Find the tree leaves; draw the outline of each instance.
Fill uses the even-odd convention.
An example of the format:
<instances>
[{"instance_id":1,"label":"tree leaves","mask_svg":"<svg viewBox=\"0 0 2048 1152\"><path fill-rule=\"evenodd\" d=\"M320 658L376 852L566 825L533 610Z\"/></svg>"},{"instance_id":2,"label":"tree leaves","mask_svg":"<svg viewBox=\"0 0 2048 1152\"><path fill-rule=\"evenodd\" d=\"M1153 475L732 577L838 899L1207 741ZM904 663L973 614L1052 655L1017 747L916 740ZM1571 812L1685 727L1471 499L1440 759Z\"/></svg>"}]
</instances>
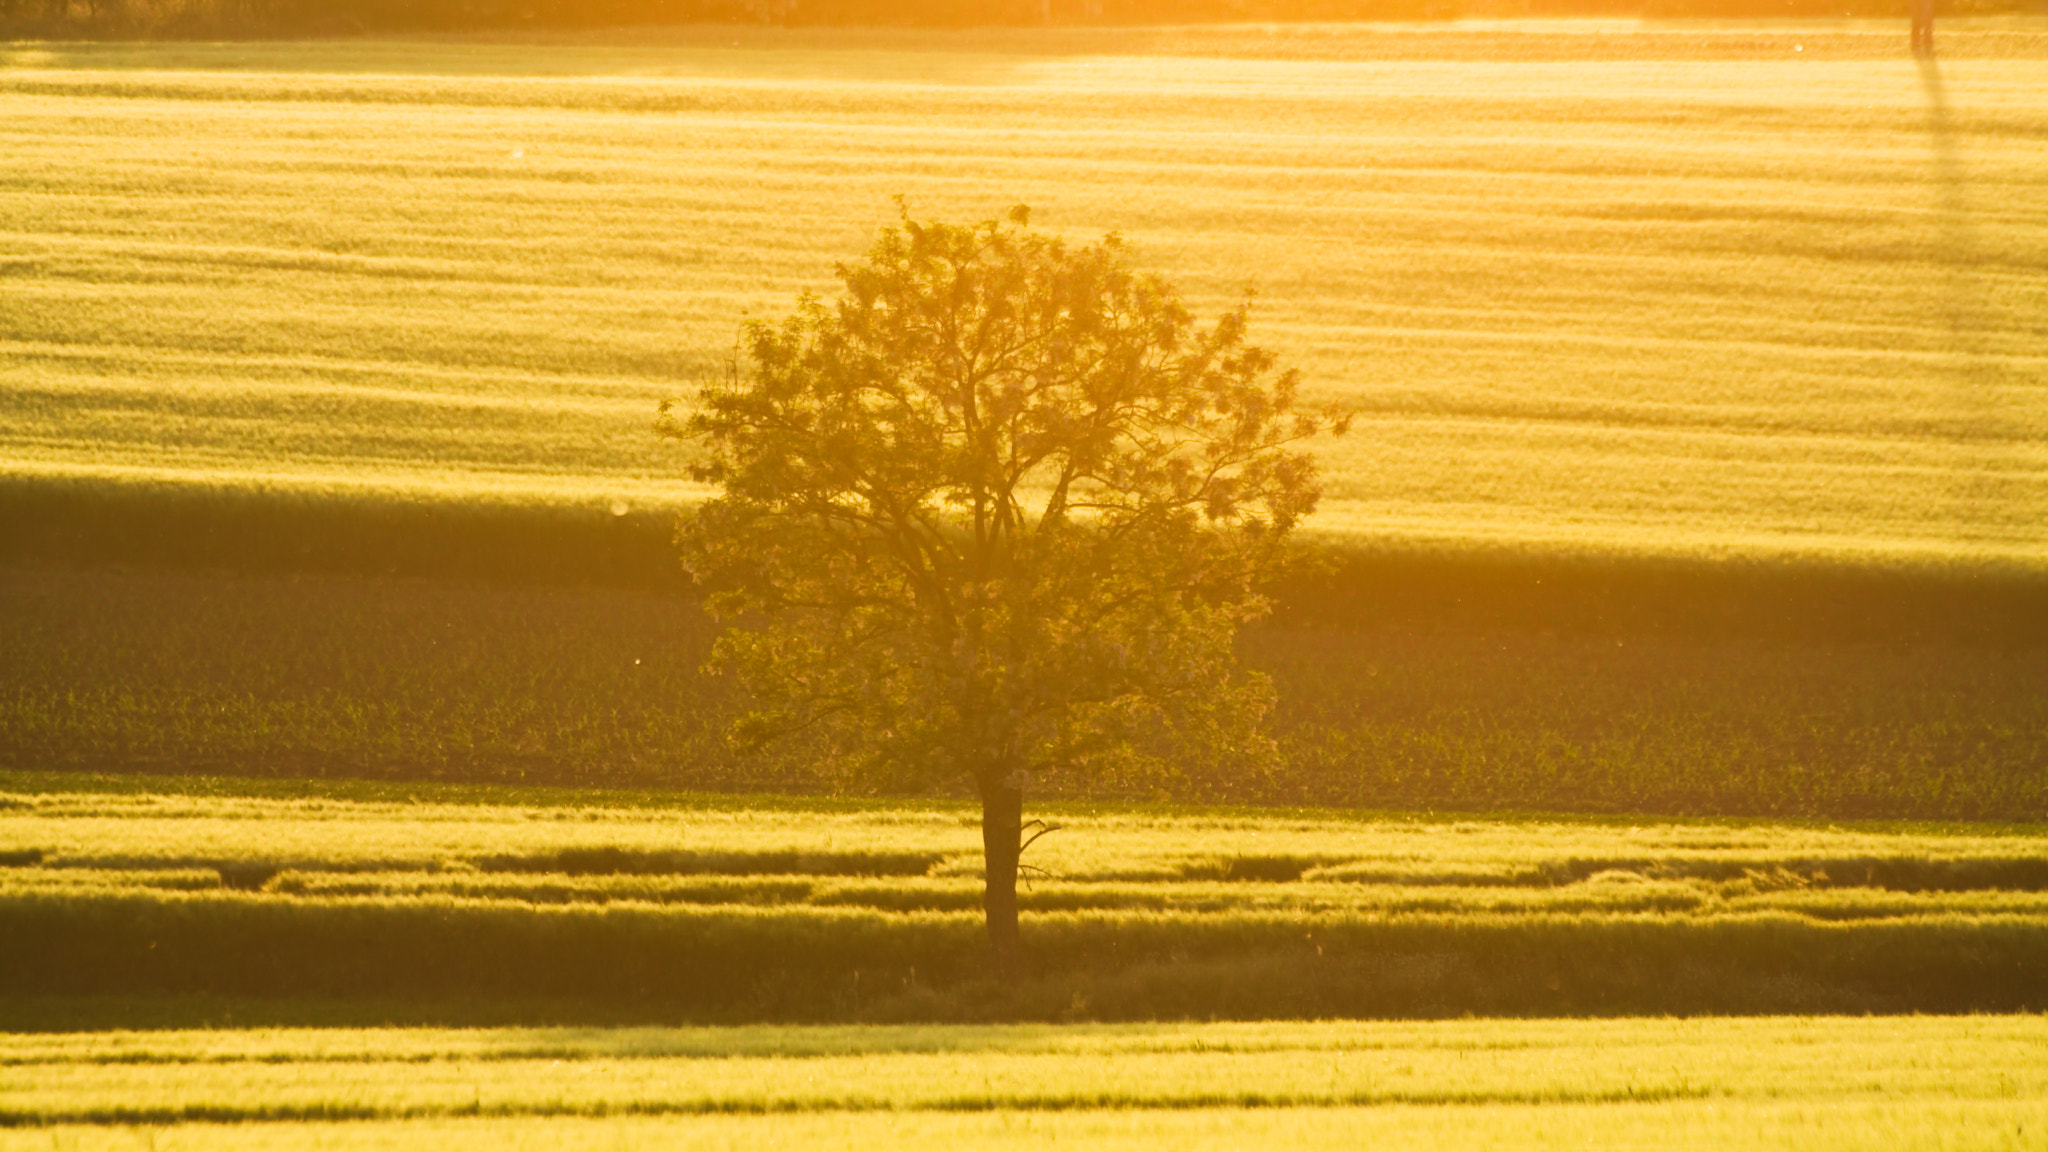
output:
<instances>
[{"instance_id":1,"label":"tree leaves","mask_svg":"<svg viewBox=\"0 0 2048 1152\"><path fill-rule=\"evenodd\" d=\"M730 378L702 389L687 416L664 404L661 431L704 446L694 477L721 492L681 521L678 538L685 564L728 629L713 659L748 683L760 706L738 733L749 739L816 725L831 730L870 785L911 788L966 773L982 784L1068 772L1117 791L1141 790L1190 756L1224 755L1254 766L1272 749L1259 735L1271 688L1234 667L1235 629L1267 608L1257 589L1286 561L1285 539L1319 497L1317 469L1298 441L1343 427L1343 415L1297 410L1298 376L1245 340L1250 301L1203 327L1164 278L1134 272L1118 236L1081 248L1028 229L1029 209L1018 205L1004 222L963 226L901 218L860 262L839 266L839 298L802 297L786 319L747 324Z\"/></svg>"}]
</instances>

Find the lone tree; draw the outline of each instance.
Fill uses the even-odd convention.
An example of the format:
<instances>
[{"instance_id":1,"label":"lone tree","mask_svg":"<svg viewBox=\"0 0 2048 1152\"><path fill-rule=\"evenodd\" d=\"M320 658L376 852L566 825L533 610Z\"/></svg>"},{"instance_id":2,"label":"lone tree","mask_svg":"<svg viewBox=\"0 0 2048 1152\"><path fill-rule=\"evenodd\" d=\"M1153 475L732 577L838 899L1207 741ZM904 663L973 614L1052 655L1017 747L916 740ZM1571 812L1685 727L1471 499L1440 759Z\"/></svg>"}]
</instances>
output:
<instances>
[{"instance_id":1,"label":"lone tree","mask_svg":"<svg viewBox=\"0 0 2048 1152\"><path fill-rule=\"evenodd\" d=\"M1296 411L1297 375L1245 340L1245 306L1200 326L1165 279L1133 272L1117 236L1077 249L1031 229L1022 205L1005 222L960 226L911 220L884 229L864 261L836 268L844 290L831 303L807 294L781 323L749 322L725 381L703 388L686 411L663 404L661 432L701 446L693 476L719 492L680 521L678 543L713 615L728 623L712 660L750 687L756 709L734 727L742 744L821 727L868 784L897 789L969 778L982 799L988 933L998 974L1013 976L1021 965L1016 899L1025 791L1050 776L1084 777L1099 788L1158 782L1195 754L1255 764L1273 753L1260 728L1272 696L1267 679L1237 669L1232 645L1238 626L1267 610L1259 590L1284 560L1287 535L1319 499L1317 467L1298 441L1344 428L1340 414Z\"/></svg>"}]
</instances>

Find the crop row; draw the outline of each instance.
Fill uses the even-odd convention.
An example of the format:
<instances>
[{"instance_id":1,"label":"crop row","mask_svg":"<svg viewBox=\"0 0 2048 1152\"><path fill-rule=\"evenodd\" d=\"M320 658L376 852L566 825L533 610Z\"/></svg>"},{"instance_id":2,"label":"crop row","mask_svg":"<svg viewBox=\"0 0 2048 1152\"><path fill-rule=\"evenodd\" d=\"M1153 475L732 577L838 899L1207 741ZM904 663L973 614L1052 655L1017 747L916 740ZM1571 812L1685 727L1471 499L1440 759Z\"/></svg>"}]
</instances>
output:
<instances>
[{"instance_id":1,"label":"crop row","mask_svg":"<svg viewBox=\"0 0 2048 1152\"><path fill-rule=\"evenodd\" d=\"M110 853L85 860L32 849L0 850L0 868L13 868L11 882L130 885L170 889L230 888L300 894L359 895L426 890L536 900L596 899L712 900L720 892L742 902L821 892L816 878L928 877L933 893L953 890L943 882L979 878L980 858L974 853L734 851L633 854L613 846L524 857L490 856L479 865L446 857L424 864L362 856L337 860L295 857L250 860L233 852ZM1333 886L1558 890L1603 884L1610 892L1654 890L1660 885L1698 885L1736 895L1790 889L1870 889L1896 893L2037 892L2048 890L2048 862L2033 853L1933 858L1900 855L1816 857L1791 853L1576 857L1514 861L1325 861L1292 854L1198 852L1117 857L1113 841L1052 858L1059 870L1032 865L1035 875L1104 892L1221 885L1216 891L1250 892L1275 884L1336 890ZM561 866L593 858L620 862L614 867ZM832 891L861 892L862 886L826 885Z\"/></svg>"},{"instance_id":2,"label":"crop row","mask_svg":"<svg viewBox=\"0 0 2048 1152\"><path fill-rule=\"evenodd\" d=\"M1019 986L993 983L984 970L976 812L963 804L555 794L487 788L278 785L197 780L152 794L149 781L102 781L108 792L41 790L66 778L15 776L0 802L0 937L36 946L0 951L0 1011L47 1019L49 997L192 997L410 1002L446 1016L463 1003L581 1004L574 1012L732 1019L1424 1015L1464 1012L1888 1010L2032 1007L2048 984L2048 841L2025 826L1941 830L1697 822L1654 823L1389 819L1344 813L1047 805L1060 830L1036 846L1023 902L1035 973Z\"/></svg>"},{"instance_id":3,"label":"crop row","mask_svg":"<svg viewBox=\"0 0 2048 1152\"><path fill-rule=\"evenodd\" d=\"M1199 916L1151 911L1038 912L1024 927L1037 973L1021 985L994 985L985 978L979 917L962 911L897 913L850 907L616 904L543 906L425 897L392 900L277 898L249 894L85 891L0 893L0 936L37 945L0 953L0 985L16 996L145 995L557 999L720 1019L1029 1016L1388 1016L1487 1013L2033 1009L2048 1006L2048 920L2037 915L1944 913L1887 920L1825 921L1774 911L1722 915L1481 913L1445 914L1243 909Z\"/></svg>"},{"instance_id":4,"label":"crop row","mask_svg":"<svg viewBox=\"0 0 2048 1152\"><path fill-rule=\"evenodd\" d=\"M1505 1053L1547 1053L1578 1064L1587 1052L1603 1052L1612 1066L1660 1057L1739 1067L1758 1061L1787 1060L1820 1075L1839 1065L1839 1050L1857 1051L1873 1064L1928 1051L1986 1054L2007 1064L2030 1062L2024 1047L2041 1042L2048 1021L2027 1014L1973 1016L1739 1017L1406 1021L1185 1021L1043 1025L908 1024L689 1026L646 1025L627 1028L260 1028L0 1033L0 1068L69 1064L333 1064L446 1062L773 1059L794 1062L816 1058L941 1054L1108 1059L1126 1055L1360 1053L1412 1053L1425 1059Z\"/></svg>"},{"instance_id":5,"label":"crop row","mask_svg":"<svg viewBox=\"0 0 2048 1152\"><path fill-rule=\"evenodd\" d=\"M488 788L440 789L426 802L303 797L0 792L0 873L210 871L230 887L257 889L281 880L309 892L351 882L333 874L408 873L438 877L414 882L510 892L544 873L556 884L606 886L710 881L813 883L817 877L972 880L980 871L979 817L971 806L949 802L850 802L822 809L799 801L678 796L648 807L607 806L602 793L549 807L544 796ZM2048 890L2048 841L2031 826L1969 826L1957 830L1676 821L1647 823L1385 817L1331 810L1234 811L1052 803L1033 807L1059 826L1030 851L1036 875L1063 882L1373 885L1549 888L1693 880L1737 892L1809 887L1933 891ZM13 779L63 787L66 776ZM212 781L206 787L234 791L234 781Z\"/></svg>"},{"instance_id":6,"label":"crop row","mask_svg":"<svg viewBox=\"0 0 2048 1152\"><path fill-rule=\"evenodd\" d=\"M1707 915L1779 912L1826 920L1870 920L1950 914L2048 916L2048 894L2031 891L1900 892L1868 888L1813 888L1783 873L1755 873L1733 882L1646 880L1630 874L1607 874L1590 883L1556 887L1512 887L1375 885L1335 882L1034 882L1018 894L1025 912L1147 911L1186 916L1279 912L1385 915L1620 915L1644 913ZM982 884L972 877L851 878L824 876L571 876L543 874L304 872L292 870L274 875L254 889L274 897L387 901L420 898L543 905L604 904L792 906L869 909L890 912L973 912L982 906ZM0 894L105 895L121 891L202 892L236 888L234 873L208 869L155 870L17 869L0 873ZM1792 886L1773 889L1774 879Z\"/></svg>"}]
</instances>

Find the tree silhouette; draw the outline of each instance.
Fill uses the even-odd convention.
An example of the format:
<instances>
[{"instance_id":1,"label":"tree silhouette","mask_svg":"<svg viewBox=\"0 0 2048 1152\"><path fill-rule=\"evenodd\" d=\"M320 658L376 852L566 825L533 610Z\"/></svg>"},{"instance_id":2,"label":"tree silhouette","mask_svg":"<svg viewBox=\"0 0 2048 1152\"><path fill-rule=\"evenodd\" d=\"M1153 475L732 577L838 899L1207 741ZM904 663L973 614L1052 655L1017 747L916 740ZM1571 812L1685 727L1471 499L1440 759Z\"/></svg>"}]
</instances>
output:
<instances>
[{"instance_id":1,"label":"tree silhouette","mask_svg":"<svg viewBox=\"0 0 2048 1152\"><path fill-rule=\"evenodd\" d=\"M1200 326L1165 279L1132 272L1119 237L1078 248L1030 228L1022 205L1004 221L965 226L902 220L883 231L865 260L836 269L844 290L830 303L808 293L781 323L749 322L726 379L662 410L662 433L701 445L693 476L718 491L679 523L682 558L725 629L712 660L751 688L755 708L734 726L742 744L821 727L868 786L895 789L970 779L982 800L988 933L997 972L1011 977L1021 966L1016 897L1025 792L1052 777L1079 777L1097 788L1160 780L1196 750L1253 765L1274 753L1260 729L1272 695L1267 679L1235 667L1235 631L1267 609L1259 590L1285 560L1287 537L1320 496L1316 465L1298 442L1344 428L1343 415L1296 411L1297 375L1245 340L1246 306Z\"/></svg>"}]
</instances>

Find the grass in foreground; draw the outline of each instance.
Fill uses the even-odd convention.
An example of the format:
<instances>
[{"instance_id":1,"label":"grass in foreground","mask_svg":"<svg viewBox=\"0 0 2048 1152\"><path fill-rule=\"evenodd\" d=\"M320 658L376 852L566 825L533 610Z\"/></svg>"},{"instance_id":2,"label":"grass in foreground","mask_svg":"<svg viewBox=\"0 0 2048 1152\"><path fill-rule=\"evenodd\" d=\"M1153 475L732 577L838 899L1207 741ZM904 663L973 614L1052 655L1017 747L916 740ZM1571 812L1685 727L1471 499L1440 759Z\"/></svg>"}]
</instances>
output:
<instances>
[{"instance_id":1,"label":"grass in foreground","mask_svg":"<svg viewBox=\"0 0 2048 1152\"><path fill-rule=\"evenodd\" d=\"M0 1121L10 1126L88 1125L0 1135L0 1148L103 1139L123 1125L177 1125L172 1138L258 1140L271 1147L317 1141L464 1147L494 1138L578 1144L603 1137L631 1147L680 1139L692 1148L843 1132L834 1145L924 1146L951 1137L1008 1146L1051 1138L1092 1147L1136 1139L1207 1145L1285 1137L1342 1142L1399 1134L1395 1146L1553 1146L1651 1136L1708 1138L1714 1147L1876 1147L2011 1147L2046 1120L2048 1027L2038 1017L1974 1018L1449 1022L1421 1025L1358 1024L1074 1026L997 1028L249 1031L0 1037ZM686 1128L652 1119L673 1114L695 1117ZM225 1130L192 1121L244 1123Z\"/></svg>"},{"instance_id":2,"label":"grass in foreground","mask_svg":"<svg viewBox=\"0 0 2048 1152\"><path fill-rule=\"evenodd\" d=\"M537 1119L186 1125L153 1133L219 1149L546 1149L716 1149L729 1152L777 1146L953 1152L959 1148L1037 1150L1047 1147L1114 1150L1158 1144L1196 1152L1238 1152L1249 1147L1370 1147L1376 1149L1468 1149L1701 1148L1814 1152L1918 1152L2026 1152L2048 1119L2048 1109L2035 1101L1914 1101L1874 1103L1694 1102L1657 1104L1412 1106L1387 1105L1364 1108L1198 1109L1161 1112L1116 1111L944 1113L802 1113L774 1116L695 1116L678 1118ZM132 1150L139 1137L132 1127L64 1127L0 1132L0 1150Z\"/></svg>"},{"instance_id":3,"label":"grass in foreground","mask_svg":"<svg viewBox=\"0 0 2048 1152\"><path fill-rule=\"evenodd\" d=\"M1018 198L1078 237L1116 228L1209 307L1258 289L1260 336L1364 415L1354 436L1328 447L1327 528L1354 537L1501 542L1516 548L2048 563L2041 317L2048 316L2048 97L2037 80L2048 39L2026 22L1946 31L1940 67L1917 71L1884 25L1387 30L1379 27L1027 34L685 32L614 42L116 46L0 49L0 429L10 475L520 503L663 507L690 495L648 428L654 402L718 367L741 312L775 313L863 242L895 192L938 217L991 216Z\"/></svg>"},{"instance_id":4,"label":"grass in foreground","mask_svg":"<svg viewBox=\"0 0 2048 1152\"><path fill-rule=\"evenodd\" d=\"M181 1126L166 1133L219 1149L695 1149L742 1150L778 1146L928 1150L1077 1148L1120 1149L1159 1144L1197 1152L1236 1152L1249 1147L1371 1147L1375 1149L1467 1149L1702 1148L1823 1152L1917 1150L2023 1152L2048 1120L2048 1109L2032 1101L1851 1103L1756 1103L1435 1107L1391 1105L1366 1108L1212 1109L1167 1112L1085 1111L1057 1113L901 1114L798 1113L793 1115L583 1120L535 1119ZM0 1133L0 1149L133 1149L138 1138L131 1128L61 1128Z\"/></svg>"}]
</instances>

